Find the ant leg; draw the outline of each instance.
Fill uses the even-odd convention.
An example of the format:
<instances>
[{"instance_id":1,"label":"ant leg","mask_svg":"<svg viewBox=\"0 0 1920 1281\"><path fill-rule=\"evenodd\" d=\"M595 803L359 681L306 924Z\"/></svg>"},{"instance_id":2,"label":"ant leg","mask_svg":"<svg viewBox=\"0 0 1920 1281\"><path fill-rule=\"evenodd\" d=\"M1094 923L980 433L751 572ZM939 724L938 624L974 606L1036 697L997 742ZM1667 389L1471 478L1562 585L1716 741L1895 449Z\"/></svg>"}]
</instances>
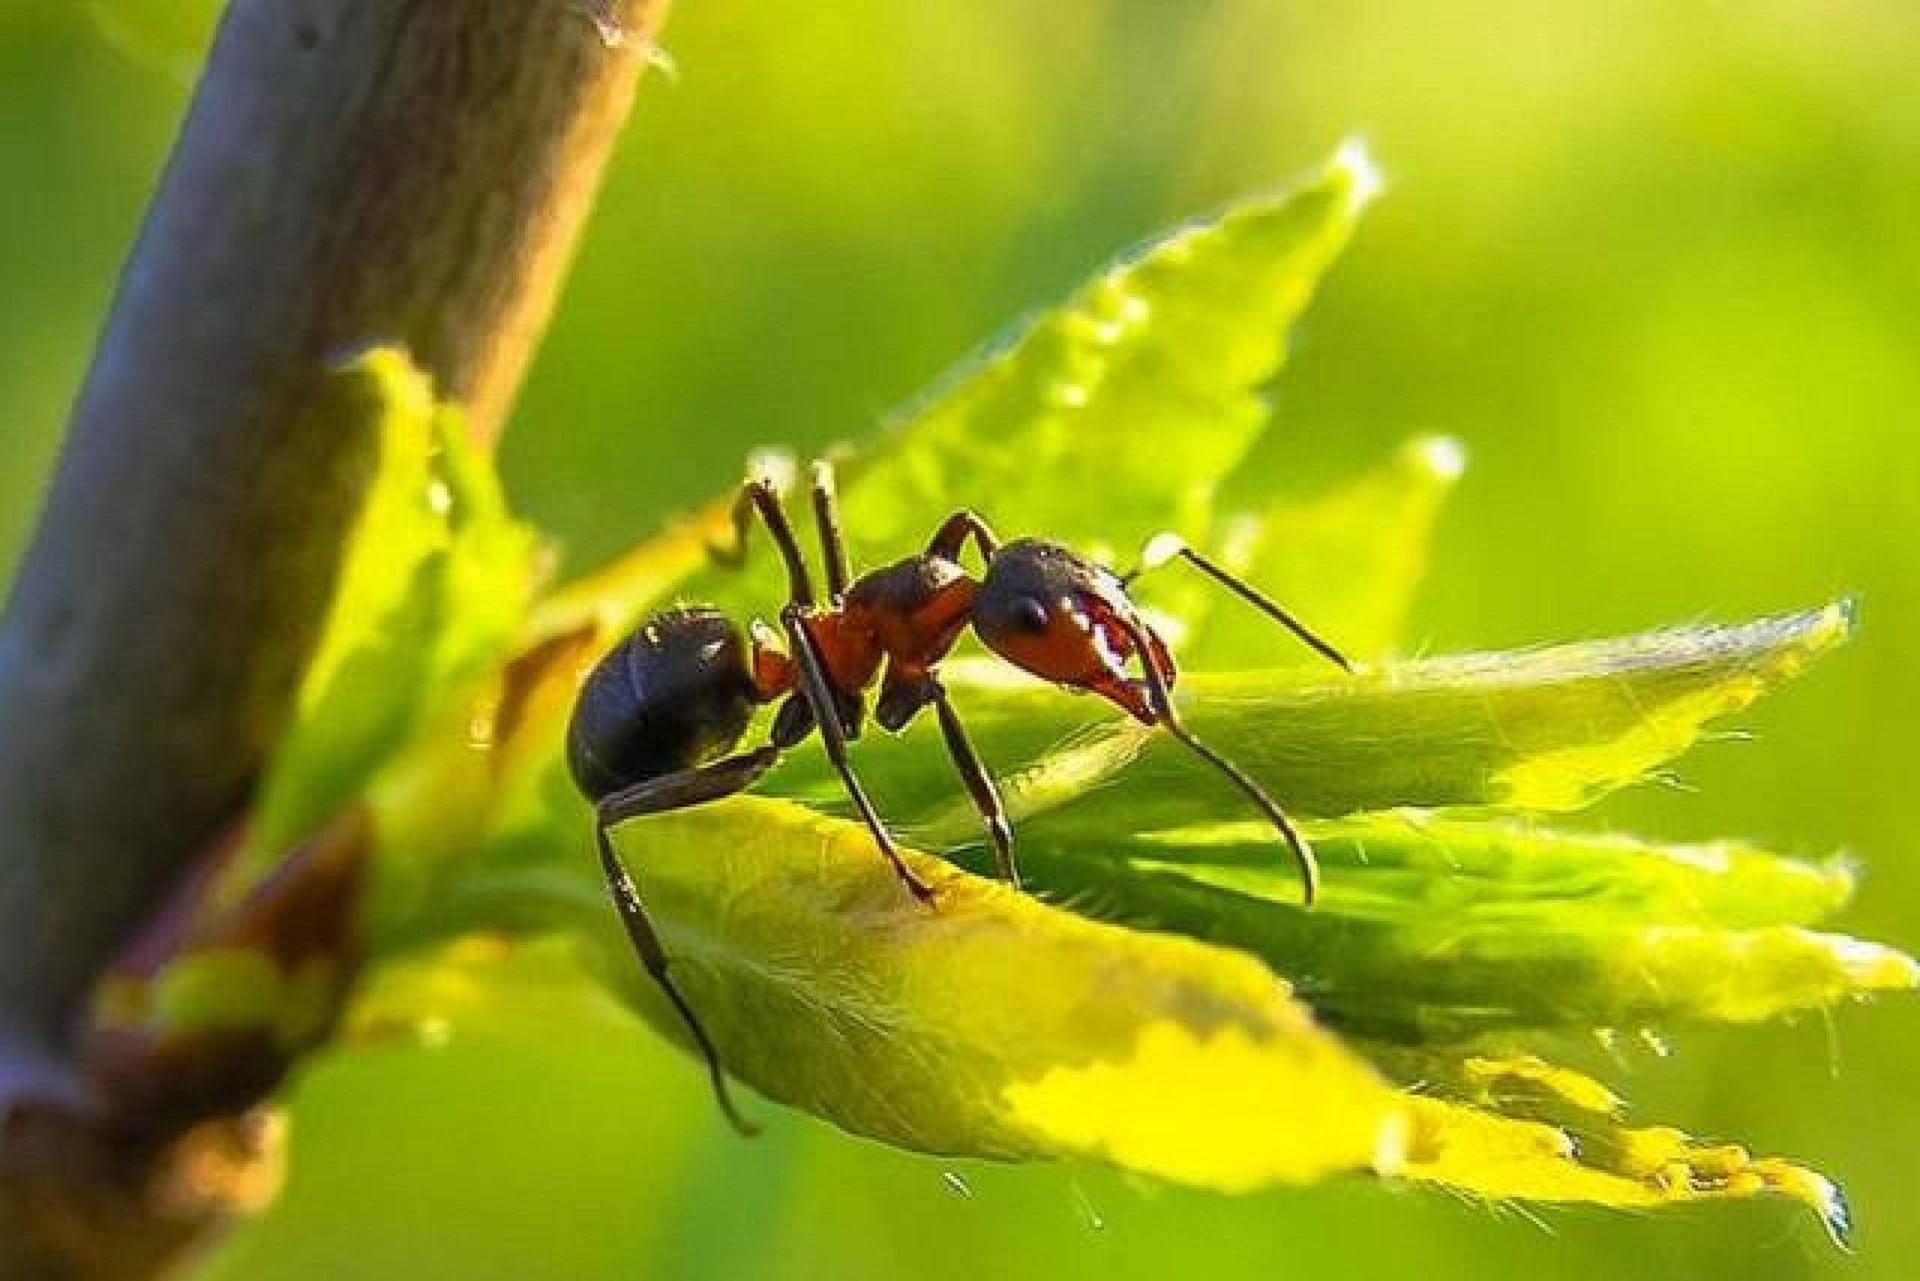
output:
<instances>
[{"instance_id":1,"label":"ant leg","mask_svg":"<svg viewBox=\"0 0 1920 1281\"><path fill-rule=\"evenodd\" d=\"M734 1107L717 1051L693 1010L668 974L669 959L647 914L631 874L611 843L610 828L625 818L687 807L740 791L753 782L778 759L779 749L769 746L695 769L648 780L609 795L596 805L596 844L607 885L631 944L642 965L675 1008L703 1058L718 1105L736 1132L751 1138L759 1130Z\"/></svg>"},{"instance_id":2,"label":"ant leg","mask_svg":"<svg viewBox=\"0 0 1920 1281\"><path fill-rule=\"evenodd\" d=\"M1143 551L1139 567L1122 577L1122 583L1129 586L1143 574L1176 558L1182 559L1288 629L1306 645L1349 673L1353 672L1352 664L1328 642L1316 635L1277 603L1244 580L1197 551L1176 535L1164 532L1150 540Z\"/></svg>"},{"instance_id":3,"label":"ant leg","mask_svg":"<svg viewBox=\"0 0 1920 1281\"><path fill-rule=\"evenodd\" d=\"M897 847L854 774L846 750L846 732L840 716L838 700L825 675L825 667L795 607L790 606L781 614L801 676L799 688L812 708L826 753L854 804L896 875L922 903L932 904L934 893L932 889L906 865Z\"/></svg>"},{"instance_id":4,"label":"ant leg","mask_svg":"<svg viewBox=\"0 0 1920 1281\"><path fill-rule=\"evenodd\" d=\"M779 761L782 747L771 744L749 751L736 754L705 765L651 778L607 794L596 803L596 810L605 823L616 824L630 818L692 807L729 796L750 786Z\"/></svg>"},{"instance_id":5,"label":"ant leg","mask_svg":"<svg viewBox=\"0 0 1920 1281\"><path fill-rule=\"evenodd\" d=\"M948 751L982 819L993 845L999 877L1017 890L1022 886L1014 854L1012 830L997 787L972 746L943 686L936 680L931 680L935 708Z\"/></svg>"},{"instance_id":6,"label":"ant leg","mask_svg":"<svg viewBox=\"0 0 1920 1281\"><path fill-rule=\"evenodd\" d=\"M991 562L999 547L999 540L981 518L972 509L962 509L955 512L944 521L928 544L926 554L957 561L968 537L972 538L983 561Z\"/></svg>"},{"instance_id":7,"label":"ant leg","mask_svg":"<svg viewBox=\"0 0 1920 1281\"><path fill-rule=\"evenodd\" d=\"M851 571L839 515L833 468L829 461L820 458L812 467L812 501L816 527L822 546L829 596L835 600L844 595L851 581Z\"/></svg>"},{"instance_id":8,"label":"ant leg","mask_svg":"<svg viewBox=\"0 0 1920 1281\"><path fill-rule=\"evenodd\" d=\"M1238 766L1203 743L1186 728L1175 709L1167 676L1152 658L1151 636L1137 620L1116 616L1115 621L1127 633L1142 657L1141 663L1152 708L1159 722L1172 736L1227 777L1259 808L1283 837L1295 859L1302 880L1303 904L1311 908L1317 896L1320 877L1317 860L1308 842L1269 794Z\"/></svg>"},{"instance_id":9,"label":"ant leg","mask_svg":"<svg viewBox=\"0 0 1920 1281\"><path fill-rule=\"evenodd\" d=\"M761 476L744 483L731 511L732 541L729 546L711 546L708 553L718 563L735 569L744 564L750 527L756 514L767 530L785 565L789 580L788 597L794 604L811 605L815 602L814 588L797 540L781 501L779 485L773 477Z\"/></svg>"},{"instance_id":10,"label":"ant leg","mask_svg":"<svg viewBox=\"0 0 1920 1281\"><path fill-rule=\"evenodd\" d=\"M1013 834L1004 806L992 778L975 751L943 685L931 671L903 678L892 668L876 710L876 719L888 732L901 732L928 704L934 704L949 755L983 821L994 848L998 875L1017 889L1021 884L1013 854Z\"/></svg>"},{"instance_id":11,"label":"ant leg","mask_svg":"<svg viewBox=\"0 0 1920 1281\"><path fill-rule=\"evenodd\" d=\"M857 692L842 694L836 693L835 698L846 740L850 742L858 740L863 732L867 708L864 694Z\"/></svg>"}]
</instances>

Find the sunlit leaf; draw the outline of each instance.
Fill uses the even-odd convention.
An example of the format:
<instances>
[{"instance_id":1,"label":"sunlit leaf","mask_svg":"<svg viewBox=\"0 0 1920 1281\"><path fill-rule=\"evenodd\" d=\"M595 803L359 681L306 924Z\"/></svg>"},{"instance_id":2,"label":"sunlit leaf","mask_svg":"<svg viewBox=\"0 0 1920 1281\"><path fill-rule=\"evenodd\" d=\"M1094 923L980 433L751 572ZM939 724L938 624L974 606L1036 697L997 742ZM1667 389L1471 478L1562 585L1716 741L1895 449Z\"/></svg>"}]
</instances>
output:
<instances>
[{"instance_id":1,"label":"sunlit leaf","mask_svg":"<svg viewBox=\"0 0 1920 1281\"><path fill-rule=\"evenodd\" d=\"M262 788L249 837L252 854L238 862L234 875L244 878L309 834L367 788L416 732L431 719L466 716L458 697L490 673L523 618L532 580L534 540L508 513L490 462L470 443L457 414L436 404L430 382L396 349L378 348L356 358L337 373L345 394L359 401L374 423L379 457L347 552L319 647L303 681L295 721L285 733Z\"/></svg>"},{"instance_id":2,"label":"sunlit leaf","mask_svg":"<svg viewBox=\"0 0 1920 1281\"><path fill-rule=\"evenodd\" d=\"M1690 748L1711 721L1737 713L1843 641L1851 633L1851 606L1846 603L1741 625L1676 628L1613 640L1388 664L1352 677L1306 669L1188 675L1175 692L1195 731L1259 778L1285 805L1303 815L1333 816L1405 806L1488 806L1541 811L1575 810L1643 776ZM1123 832L1171 828L1236 814L1235 792L1175 743L1118 718L1101 704L1027 681L955 682L955 698L986 760L1010 779L1009 806L1034 836L1063 841L1082 831L1095 841ZM879 743L855 756L894 814L936 849L973 839L976 826L930 725L907 735L915 751ZM769 779L768 788L823 804L835 804L836 790L822 761L803 755Z\"/></svg>"},{"instance_id":3,"label":"sunlit leaf","mask_svg":"<svg viewBox=\"0 0 1920 1281\"><path fill-rule=\"evenodd\" d=\"M1637 1207L1714 1197L1778 1194L1809 1204L1838 1236L1847 1230L1844 1204L1830 1181L1794 1163L1698 1143L1673 1130L1627 1128L1616 1096L1595 1080L1534 1058L1413 1054L1360 1041L1355 1055L1288 996L1288 985L1240 954L1162 933L1115 931L912 855L942 894L936 911L913 902L858 828L776 802L745 800L626 824L618 835L675 958L675 974L741 1080L857 1133L920 1151L986 1157L1079 1156L1201 1187L1233 1191L1353 1169L1444 1186L1473 1195ZM467 883L464 894L513 900L519 913L550 926L584 917L602 942L615 980L666 1035L685 1041L675 1016L637 977L621 941L608 932L596 876L579 862ZM1415 1094L1389 1092L1365 1060L1374 1055Z\"/></svg>"},{"instance_id":4,"label":"sunlit leaf","mask_svg":"<svg viewBox=\"0 0 1920 1281\"><path fill-rule=\"evenodd\" d=\"M1854 890L1854 872L1841 860L1812 863L1778 856L1743 841L1665 844L1627 836L1580 833L1514 820L1467 819L1400 809L1308 823L1321 864L1340 874L1325 886L1325 905L1343 915L1390 921L1448 918L1543 923L1576 903L1585 922L1748 927L1814 923L1841 909ZM1272 831L1262 823L1234 822L1147 832L1108 846L1137 866L1166 870L1236 891L1283 900L1295 897L1293 869L1276 856Z\"/></svg>"},{"instance_id":5,"label":"sunlit leaf","mask_svg":"<svg viewBox=\"0 0 1920 1281\"><path fill-rule=\"evenodd\" d=\"M1093 923L916 854L916 866L941 892L935 911L909 897L862 829L782 802L748 799L627 824L619 836L675 960L675 973L736 1074L763 1092L865 1135L920 1150L1000 1157L1083 1155L1185 1182L1231 1190L1369 1166L1394 1108L1392 1095L1365 1064L1319 1026L1262 965L1233 952ZM609 922L590 859L552 870L544 895L557 920L586 910L602 930ZM610 960L623 987L641 983L623 941L609 942ZM670 1035L681 1035L670 1011L643 985L642 1006ZM522 911L535 911L533 882L508 881ZM480 881L462 892L490 892Z\"/></svg>"},{"instance_id":6,"label":"sunlit leaf","mask_svg":"<svg viewBox=\"0 0 1920 1281\"><path fill-rule=\"evenodd\" d=\"M1242 821L1241 801L1180 753L1155 756L1145 736L1125 729L1057 755L1014 785L1024 865L1033 886L1088 914L1233 945L1265 958L1320 1009L1354 1027L1400 1038L1457 1038L1492 1028L1630 1025L1685 1018L1748 1021L1914 984L1912 963L1896 952L1806 928L1844 903L1852 884L1844 868L1800 864L1742 846L1670 847L1522 825L1378 811L1417 802L1514 806L1502 780L1528 768L1534 754L1590 770L1578 792L1629 781L1699 733L1697 717L1743 705L1845 635L1845 615L1838 608L1750 625L1409 666L1348 686L1304 686L1282 673L1194 679L1193 719L1294 804L1310 792L1286 785L1286 768L1333 780L1355 817L1310 826L1326 875L1320 908L1301 911L1295 872L1269 829ZM978 842L978 822L938 744L915 734L858 755L893 816L912 819L911 769L946 816L900 828L951 847ZM582 805L566 793L551 795L496 856L584 843ZM1046 718L1072 700L1043 690L1004 694L1010 705L974 722L982 743L996 744L1002 731L1035 734L1032 751L1050 740ZM839 790L804 753L771 777L772 788L805 788L836 804Z\"/></svg>"},{"instance_id":7,"label":"sunlit leaf","mask_svg":"<svg viewBox=\"0 0 1920 1281\"><path fill-rule=\"evenodd\" d=\"M1629 1128L1600 1115L1572 1128L1510 1118L1436 1099L1414 1097L1408 1101L1410 1134L1403 1160L1391 1173L1481 1197L1636 1209L1711 1199L1774 1195L1797 1202L1814 1212L1835 1242L1845 1246L1852 1228L1850 1212L1836 1184L1817 1172L1781 1158L1755 1157L1737 1145L1704 1143L1669 1127Z\"/></svg>"},{"instance_id":8,"label":"sunlit leaf","mask_svg":"<svg viewBox=\"0 0 1920 1281\"><path fill-rule=\"evenodd\" d=\"M1343 1027L1401 1041L1457 1042L1489 1030L1636 1027L1686 1020L1746 1022L1917 986L1920 969L1899 951L1804 927L1842 906L1852 883L1845 871L1784 860L1747 847L1665 847L1520 827L1374 816L1310 827L1324 871L1323 897L1312 912L1299 908L1297 874L1269 836L1239 824L1114 842L1114 849L1071 852L1034 841L1022 863L1033 885L1101 918L1247 949L1293 981L1300 995Z\"/></svg>"}]
</instances>

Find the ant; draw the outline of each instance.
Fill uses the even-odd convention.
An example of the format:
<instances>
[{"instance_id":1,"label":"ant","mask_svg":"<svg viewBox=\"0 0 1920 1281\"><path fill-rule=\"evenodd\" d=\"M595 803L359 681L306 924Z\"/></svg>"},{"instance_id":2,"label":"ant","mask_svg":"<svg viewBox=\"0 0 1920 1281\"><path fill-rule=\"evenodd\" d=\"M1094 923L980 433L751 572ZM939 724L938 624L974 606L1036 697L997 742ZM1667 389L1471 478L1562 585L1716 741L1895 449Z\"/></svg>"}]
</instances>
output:
<instances>
[{"instance_id":1,"label":"ant","mask_svg":"<svg viewBox=\"0 0 1920 1281\"><path fill-rule=\"evenodd\" d=\"M975 512L962 508L943 521L923 552L853 578L841 530L831 468L821 461L813 469L811 499L823 552L827 594L820 598L771 476L747 481L732 511L733 541L715 557L739 565L756 516L784 561L789 589L779 619L785 642L757 618L745 633L713 606L677 606L654 615L596 663L581 687L568 729L567 758L574 782L595 808L597 849L612 898L642 965L677 1010L704 1060L720 1107L737 1131L755 1132L731 1103L717 1050L667 971L668 959L609 835L612 826L636 816L698 805L740 792L814 731L875 843L907 890L930 906L934 891L909 868L851 768L846 745L859 736L865 716L864 692L879 680L874 719L893 734L932 706L951 758L986 827L1001 879L1019 887L1011 826L993 779L971 744L936 670L968 625L989 649L1018 668L1069 690L1102 696L1145 725L1160 727L1227 777L1275 826L1299 867L1305 905L1312 906L1318 882L1318 865L1307 842L1259 784L1188 731L1171 700L1176 671L1170 651L1126 593L1139 574L1179 557L1263 612L1348 672L1349 662L1266 596L1170 534L1151 540L1136 571L1120 576L1055 543L1029 538L1002 543ZM765 746L735 752L756 708L780 700ZM959 562L970 539L985 567L977 580Z\"/></svg>"}]
</instances>

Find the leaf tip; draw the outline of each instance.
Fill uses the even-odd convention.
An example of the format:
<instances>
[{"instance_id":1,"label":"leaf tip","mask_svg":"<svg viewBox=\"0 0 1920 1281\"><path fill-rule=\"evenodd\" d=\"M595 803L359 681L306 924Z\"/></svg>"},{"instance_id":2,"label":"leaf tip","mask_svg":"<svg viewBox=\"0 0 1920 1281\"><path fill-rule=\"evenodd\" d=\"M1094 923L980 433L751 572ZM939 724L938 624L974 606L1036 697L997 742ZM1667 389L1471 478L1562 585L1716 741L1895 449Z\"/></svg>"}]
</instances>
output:
<instances>
[{"instance_id":1,"label":"leaf tip","mask_svg":"<svg viewBox=\"0 0 1920 1281\"><path fill-rule=\"evenodd\" d=\"M1434 480L1448 485L1456 481L1465 473L1469 457L1466 445L1456 437L1444 435L1422 435L1409 440L1404 448L1404 457L1407 463Z\"/></svg>"},{"instance_id":2,"label":"leaf tip","mask_svg":"<svg viewBox=\"0 0 1920 1281\"><path fill-rule=\"evenodd\" d=\"M404 423L426 422L436 407L431 378L417 366L405 346L382 340L355 344L338 350L325 360L325 371L350 389L349 395L366 396L365 413L376 416L387 416Z\"/></svg>"},{"instance_id":3,"label":"leaf tip","mask_svg":"<svg viewBox=\"0 0 1920 1281\"><path fill-rule=\"evenodd\" d=\"M1854 1221L1851 1209L1840 1186L1830 1180L1813 1176L1822 1186L1814 1206L1833 1245L1843 1252L1851 1254Z\"/></svg>"},{"instance_id":4,"label":"leaf tip","mask_svg":"<svg viewBox=\"0 0 1920 1281\"><path fill-rule=\"evenodd\" d=\"M1385 189L1385 178L1364 138L1355 134L1342 141L1329 164L1329 179L1344 195L1350 212L1356 214L1364 209Z\"/></svg>"},{"instance_id":5,"label":"leaf tip","mask_svg":"<svg viewBox=\"0 0 1920 1281\"><path fill-rule=\"evenodd\" d=\"M1754 1162L1754 1170L1765 1188L1813 1210L1834 1247L1851 1255L1855 1221L1848 1200L1837 1182L1818 1172L1786 1161L1768 1159Z\"/></svg>"},{"instance_id":6,"label":"leaf tip","mask_svg":"<svg viewBox=\"0 0 1920 1281\"><path fill-rule=\"evenodd\" d=\"M327 370L338 375L363 377L382 385L393 385L404 379L424 378L405 347L382 339L344 346L333 353L326 361Z\"/></svg>"},{"instance_id":7,"label":"leaf tip","mask_svg":"<svg viewBox=\"0 0 1920 1281\"><path fill-rule=\"evenodd\" d=\"M1803 634L1814 652L1824 652L1849 640L1859 626L1860 602L1858 595L1850 593L1804 615Z\"/></svg>"},{"instance_id":8,"label":"leaf tip","mask_svg":"<svg viewBox=\"0 0 1920 1281\"><path fill-rule=\"evenodd\" d=\"M1842 936L1834 941L1835 954L1854 992L1861 995L1884 991L1908 991L1920 989L1920 963L1905 953L1883 945Z\"/></svg>"}]
</instances>

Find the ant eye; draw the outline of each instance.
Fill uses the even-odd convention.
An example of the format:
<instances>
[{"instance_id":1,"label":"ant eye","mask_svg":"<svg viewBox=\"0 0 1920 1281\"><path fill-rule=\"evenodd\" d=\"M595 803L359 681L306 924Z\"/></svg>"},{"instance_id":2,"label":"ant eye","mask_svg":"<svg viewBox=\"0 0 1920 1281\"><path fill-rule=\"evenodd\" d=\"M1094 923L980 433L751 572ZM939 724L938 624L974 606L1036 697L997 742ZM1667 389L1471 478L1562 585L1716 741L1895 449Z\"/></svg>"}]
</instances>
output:
<instances>
[{"instance_id":1,"label":"ant eye","mask_svg":"<svg viewBox=\"0 0 1920 1281\"><path fill-rule=\"evenodd\" d=\"M1036 597L1024 596L1015 601L1011 609L1012 620L1022 630L1029 632L1041 632L1046 630L1051 620L1051 615L1045 604Z\"/></svg>"}]
</instances>

